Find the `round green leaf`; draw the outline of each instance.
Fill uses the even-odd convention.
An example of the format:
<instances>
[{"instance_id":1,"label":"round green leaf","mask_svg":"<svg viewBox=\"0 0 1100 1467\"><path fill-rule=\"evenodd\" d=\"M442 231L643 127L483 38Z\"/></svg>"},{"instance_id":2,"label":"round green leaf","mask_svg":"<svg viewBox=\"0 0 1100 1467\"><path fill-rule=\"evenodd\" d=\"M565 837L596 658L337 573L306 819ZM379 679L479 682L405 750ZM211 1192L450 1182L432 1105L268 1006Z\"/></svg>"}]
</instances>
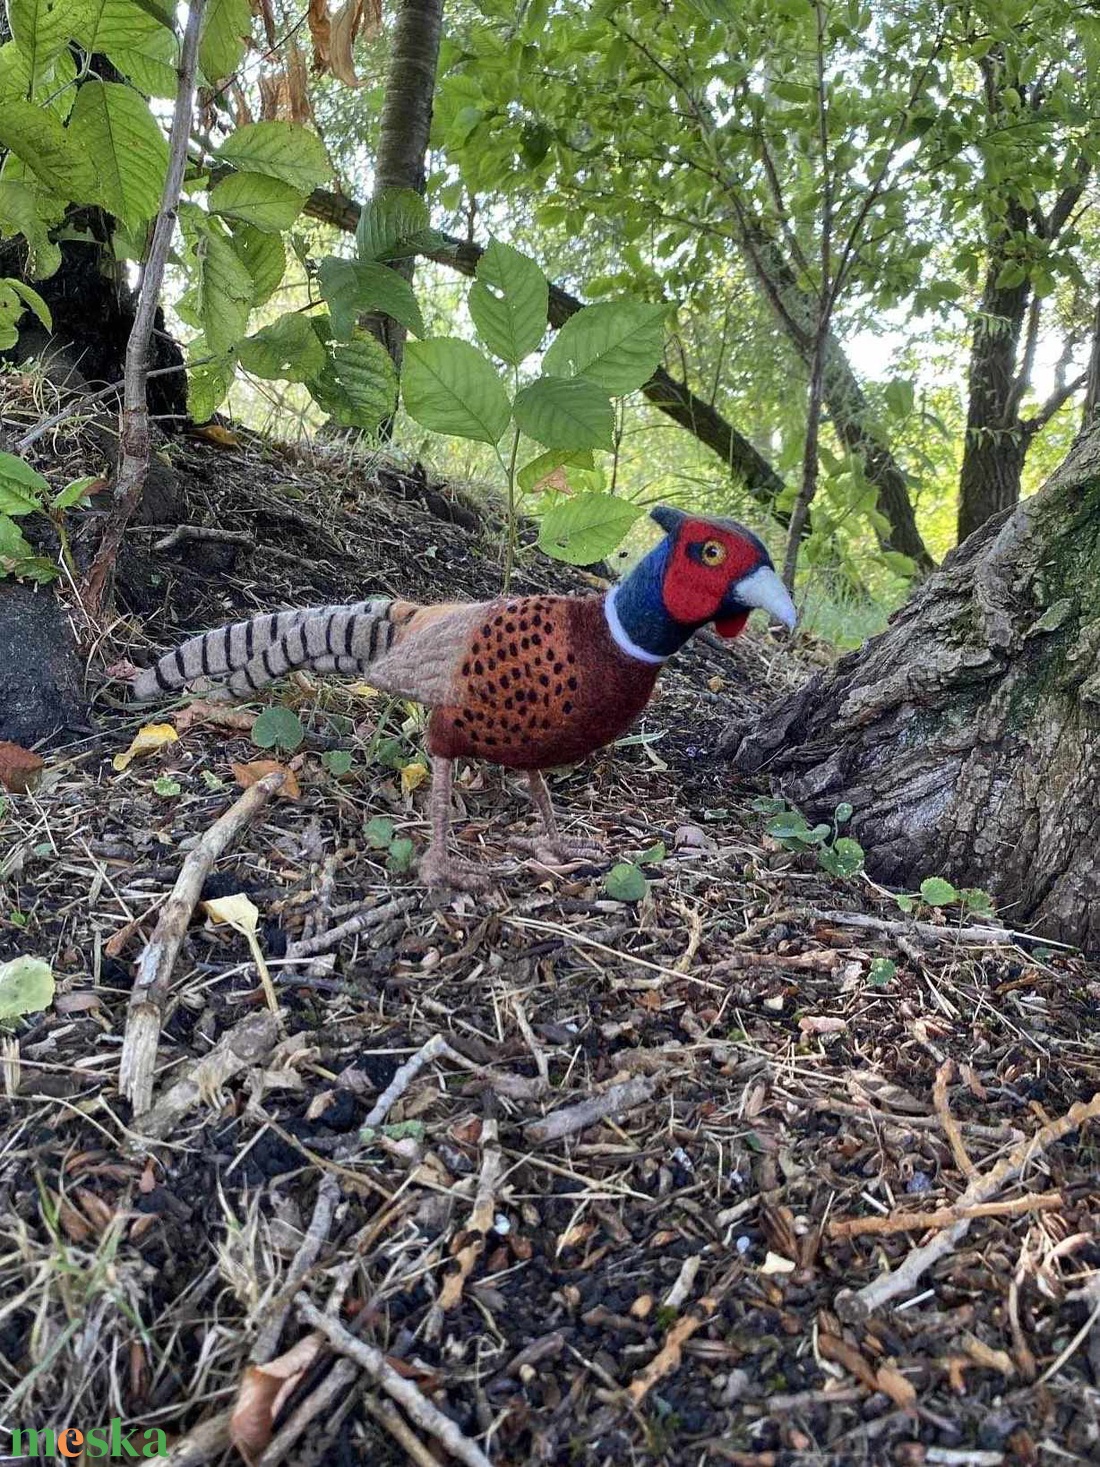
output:
<instances>
[{"instance_id":1,"label":"round green leaf","mask_svg":"<svg viewBox=\"0 0 1100 1467\"><path fill-rule=\"evenodd\" d=\"M380 264L329 256L322 260L318 270L318 281L322 295L329 307L334 333L339 337L350 337L360 314L371 311L379 311L399 322L415 335L423 337L425 329L419 306L411 285L393 269Z\"/></svg>"},{"instance_id":2,"label":"round green leaf","mask_svg":"<svg viewBox=\"0 0 1100 1467\"><path fill-rule=\"evenodd\" d=\"M415 862L415 854L413 842L407 837L400 837L393 840L389 848L387 860L387 867L392 874L404 874L411 870Z\"/></svg>"},{"instance_id":3,"label":"round green leaf","mask_svg":"<svg viewBox=\"0 0 1100 1467\"><path fill-rule=\"evenodd\" d=\"M507 363L518 366L540 343L547 326L548 286L545 276L534 261L514 248L498 241L492 241L478 262L475 282L469 292L468 307L479 336L490 351Z\"/></svg>"},{"instance_id":4,"label":"round green leaf","mask_svg":"<svg viewBox=\"0 0 1100 1467\"><path fill-rule=\"evenodd\" d=\"M868 981L872 986L883 987L887 985L895 975L897 971L896 962L887 958L879 957L872 960L868 973Z\"/></svg>"},{"instance_id":5,"label":"round green leaf","mask_svg":"<svg viewBox=\"0 0 1100 1467\"><path fill-rule=\"evenodd\" d=\"M238 343L238 358L243 370L265 379L305 382L324 368L326 363L325 349L305 316L292 311Z\"/></svg>"},{"instance_id":6,"label":"round green leaf","mask_svg":"<svg viewBox=\"0 0 1100 1467\"><path fill-rule=\"evenodd\" d=\"M277 705L266 708L257 718L252 728L252 740L260 748L276 748L291 752L299 747L305 736L303 727L299 718L291 709Z\"/></svg>"},{"instance_id":7,"label":"round green leaf","mask_svg":"<svg viewBox=\"0 0 1100 1467\"><path fill-rule=\"evenodd\" d=\"M320 137L300 125L285 121L268 120L237 127L216 150L216 156L239 169L280 180L306 194L330 177L332 170Z\"/></svg>"},{"instance_id":8,"label":"round green leaf","mask_svg":"<svg viewBox=\"0 0 1100 1467\"><path fill-rule=\"evenodd\" d=\"M573 450L597 448L609 449L613 446L614 418L613 408L606 392L598 385L582 378L543 376L517 393L514 407L516 423L527 436L550 448Z\"/></svg>"},{"instance_id":9,"label":"round green leaf","mask_svg":"<svg viewBox=\"0 0 1100 1467\"><path fill-rule=\"evenodd\" d=\"M454 338L437 338L409 343L406 348L402 378L402 396L406 410L414 420L429 430L491 444L498 442L508 425L511 411L506 392L492 364L469 343Z\"/></svg>"},{"instance_id":10,"label":"round green leaf","mask_svg":"<svg viewBox=\"0 0 1100 1467\"><path fill-rule=\"evenodd\" d=\"M630 903L640 901L645 895L649 885L639 867L629 862L620 862L613 866L605 877L604 888L606 895L614 900Z\"/></svg>"},{"instance_id":11,"label":"round green leaf","mask_svg":"<svg viewBox=\"0 0 1100 1467\"><path fill-rule=\"evenodd\" d=\"M667 306L625 301L588 305L567 320L548 349L543 361L543 371L550 375L565 377L585 376L613 395L622 395L641 387L653 374L660 362L664 347Z\"/></svg>"},{"instance_id":12,"label":"round green leaf","mask_svg":"<svg viewBox=\"0 0 1100 1467\"><path fill-rule=\"evenodd\" d=\"M9 1020L47 1009L53 1000L55 985L51 967L48 963L30 956L21 956L0 965L0 1020Z\"/></svg>"},{"instance_id":13,"label":"round green leaf","mask_svg":"<svg viewBox=\"0 0 1100 1467\"><path fill-rule=\"evenodd\" d=\"M947 905L959 900L959 893L952 883L940 877L932 877L924 879L920 886L920 894L923 900L929 905L938 907Z\"/></svg>"},{"instance_id":14,"label":"round green leaf","mask_svg":"<svg viewBox=\"0 0 1100 1467\"><path fill-rule=\"evenodd\" d=\"M381 261L409 254L411 241L429 229L429 217L427 204L421 195L410 189L395 188L382 191L362 207L356 233L358 255L362 261Z\"/></svg>"},{"instance_id":15,"label":"round green leaf","mask_svg":"<svg viewBox=\"0 0 1100 1467\"><path fill-rule=\"evenodd\" d=\"M579 495L561 502L548 511L541 523L538 544L542 550L553 558L575 565L590 565L603 559L616 549L633 524L645 512L636 506L604 492Z\"/></svg>"},{"instance_id":16,"label":"round green leaf","mask_svg":"<svg viewBox=\"0 0 1100 1467\"><path fill-rule=\"evenodd\" d=\"M375 850L381 850L388 849L394 838L394 825L392 820L381 816L375 816L365 823L364 830L364 838L368 847Z\"/></svg>"}]
</instances>

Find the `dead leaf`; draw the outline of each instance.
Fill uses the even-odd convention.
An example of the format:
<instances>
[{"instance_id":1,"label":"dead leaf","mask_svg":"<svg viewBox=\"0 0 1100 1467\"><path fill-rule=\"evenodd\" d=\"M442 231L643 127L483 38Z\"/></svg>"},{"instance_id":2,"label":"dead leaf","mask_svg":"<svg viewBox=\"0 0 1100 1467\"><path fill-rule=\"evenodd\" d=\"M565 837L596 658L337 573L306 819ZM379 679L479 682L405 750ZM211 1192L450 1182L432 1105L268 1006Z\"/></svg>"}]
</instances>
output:
<instances>
[{"instance_id":1,"label":"dead leaf","mask_svg":"<svg viewBox=\"0 0 1100 1467\"><path fill-rule=\"evenodd\" d=\"M231 1440L246 1461L255 1461L269 1444L273 1433L273 1424L283 1403L294 1390L318 1357L324 1344L323 1337L317 1332L312 1332L299 1341L280 1357L262 1366L249 1366L244 1373L232 1411L229 1430Z\"/></svg>"},{"instance_id":2,"label":"dead leaf","mask_svg":"<svg viewBox=\"0 0 1100 1467\"><path fill-rule=\"evenodd\" d=\"M243 892L203 902L202 908L215 924L224 923L245 936L258 971L270 1011L278 1020L280 1016L278 1002L271 977L258 942L259 909Z\"/></svg>"},{"instance_id":3,"label":"dead leaf","mask_svg":"<svg viewBox=\"0 0 1100 1467\"><path fill-rule=\"evenodd\" d=\"M235 432L216 423L212 423L191 429L190 436L198 438L215 446L226 448L235 448L240 446L241 440Z\"/></svg>"},{"instance_id":4,"label":"dead leaf","mask_svg":"<svg viewBox=\"0 0 1100 1467\"><path fill-rule=\"evenodd\" d=\"M915 1406L917 1398L914 1386L902 1373L892 1366L884 1365L878 1368L875 1374L875 1384L879 1390L888 1396L899 1408L908 1410Z\"/></svg>"},{"instance_id":5,"label":"dead leaf","mask_svg":"<svg viewBox=\"0 0 1100 1467\"><path fill-rule=\"evenodd\" d=\"M266 775L278 772L284 774L284 782L277 796L294 801L300 799L301 793L299 784L294 771L274 760L260 760L245 764L231 763L231 769L236 783L242 788L247 789L254 785Z\"/></svg>"},{"instance_id":6,"label":"dead leaf","mask_svg":"<svg viewBox=\"0 0 1100 1467\"><path fill-rule=\"evenodd\" d=\"M36 754L11 741L0 741L0 784L10 791L23 794L33 787L41 770L45 767L45 761Z\"/></svg>"},{"instance_id":7,"label":"dead leaf","mask_svg":"<svg viewBox=\"0 0 1100 1467\"><path fill-rule=\"evenodd\" d=\"M128 750L115 756L112 762L112 767L119 772L125 771L134 759L153 753L161 748L178 740L176 729L171 724L150 724L141 728L135 736Z\"/></svg>"},{"instance_id":8,"label":"dead leaf","mask_svg":"<svg viewBox=\"0 0 1100 1467\"><path fill-rule=\"evenodd\" d=\"M236 708L227 704L200 699L196 699L170 714L177 729L181 733L198 724L206 724L229 729L235 732L250 733L258 715L241 708Z\"/></svg>"},{"instance_id":9,"label":"dead leaf","mask_svg":"<svg viewBox=\"0 0 1100 1467\"><path fill-rule=\"evenodd\" d=\"M799 1028L803 1034L829 1034L845 1032L848 1027L847 1021L839 1017L805 1015L799 1019Z\"/></svg>"},{"instance_id":10,"label":"dead leaf","mask_svg":"<svg viewBox=\"0 0 1100 1467\"><path fill-rule=\"evenodd\" d=\"M726 686L724 678L719 675L714 675L707 679L707 687L711 692L716 694L722 692Z\"/></svg>"},{"instance_id":11,"label":"dead leaf","mask_svg":"<svg viewBox=\"0 0 1100 1467\"><path fill-rule=\"evenodd\" d=\"M291 120L299 124L310 122L312 115L308 90L308 73L304 54L296 39L292 37L287 50L287 83L290 102Z\"/></svg>"},{"instance_id":12,"label":"dead leaf","mask_svg":"<svg viewBox=\"0 0 1100 1467\"><path fill-rule=\"evenodd\" d=\"M350 87L356 88L361 84L354 68L354 43L360 28L363 14L363 0L345 0L344 4L330 17L330 64L333 75Z\"/></svg>"},{"instance_id":13,"label":"dead leaf","mask_svg":"<svg viewBox=\"0 0 1100 1467\"><path fill-rule=\"evenodd\" d=\"M564 466L559 465L550 472L536 481L532 488L535 493L553 490L569 497L573 494Z\"/></svg>"},{"instance_id":14,"label":"dead leaf","mask_svg":"<svg viewBox=\"0 0 1100 1467\"><path fill-rule=\"evenodd\" d=\"M422 763L413 763L402 767L400 778L402 793L408 796L427 781L430 777L428 767Z\"/></svg>"},{"instance_id":15,"label":"dead leaf","mask_svg":"<svg viewBox=\"0 0 1100 1467\"><path fill-rule=\"evenodd\" d=\"M289 86L287 73L280 68L261 72L258 78L261 120L268 121L285 119L291 111Z\"/></svg>"},{"instance_id":16,"label":"dead leaf","mask_svg":"<svg viewBox=\"0 0 1100 1467\"><path fill-rule=\"evenodd\" d=\"M313 68L316 74L323 74L329 70L331 50L331 30L327 0L309 0L307 15L307 23L313 45Z\"/></svg>"}]
</instances>

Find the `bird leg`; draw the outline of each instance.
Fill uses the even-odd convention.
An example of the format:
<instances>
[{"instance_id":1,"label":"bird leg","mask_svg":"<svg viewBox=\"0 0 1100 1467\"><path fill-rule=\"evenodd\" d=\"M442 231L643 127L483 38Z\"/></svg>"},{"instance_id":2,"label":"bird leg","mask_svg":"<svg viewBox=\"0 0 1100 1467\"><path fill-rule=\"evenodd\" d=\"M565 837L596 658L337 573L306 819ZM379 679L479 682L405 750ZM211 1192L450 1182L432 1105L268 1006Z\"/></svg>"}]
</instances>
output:
<instances>
[{"instance_id":1,"label":"bird leg","mask_svg":"<svg viewBox=\"0 0 1100 1467\"><path fill-rule=\"evenodd\" d=\"M560 834L549 790L541 771L528 769L527 776L530 796L538 812L541 830L534 837L513 837L509 843L518 849L532 854L537 859L551 865L581 859L602 859L606 854L599 845L590 841L571 839Z\"/></svg>"},{"instance_id":2,"label":"bird leg","mask_svg":"<svg viewBox=\"0 0 1100 1467\"><path fill-rule=\"evenodd\" d=\"M463 861L449 854L447 848L451 822L451 801L453 761L442 757L431 756L432 778L429 802L431 837L429 849L419 863L419 874L427 886L443 886L469 891L483 890L491 884L491 877L486 871L474 863Z\"/></svg>"}]
</instances>

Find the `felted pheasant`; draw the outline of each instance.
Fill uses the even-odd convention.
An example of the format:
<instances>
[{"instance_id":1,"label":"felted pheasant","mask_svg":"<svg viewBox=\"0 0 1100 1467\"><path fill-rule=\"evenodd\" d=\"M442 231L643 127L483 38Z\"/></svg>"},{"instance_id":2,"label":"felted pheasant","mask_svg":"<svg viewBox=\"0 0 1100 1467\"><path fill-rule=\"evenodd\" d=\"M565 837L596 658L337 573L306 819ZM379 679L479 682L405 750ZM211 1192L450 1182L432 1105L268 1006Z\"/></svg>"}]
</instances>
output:
<instances>
[{"instance_id":1,"label":"felted pheasant","mask_svg":"<svg viewBox=\"0 0 1100 1467\"><path fill-rule=\"evenodd\" d=\"M792 629L796 611L760 539L738 523L659 507L651 514L667 535L625 578L601 596L536 595L478 603L425 606L387 598L265 615L192 638L135 678L138 699L178 690L200 677L222 683L234 694L246 694L295 668L364 676L380 691L417 701L429 707L428 744L432 764L431 845L419 868L426 883L478 890L490 880L483 869L448 854L453 766L457 758L476 758L526 772L542 831L525 846L550 861L591 854L593 848L560 835L542 770L578 761L622 735L648 703L661 667L698 629L710 622L727 639L741 633L753 608L763 608Z\"/></svg>"}]
</instances>

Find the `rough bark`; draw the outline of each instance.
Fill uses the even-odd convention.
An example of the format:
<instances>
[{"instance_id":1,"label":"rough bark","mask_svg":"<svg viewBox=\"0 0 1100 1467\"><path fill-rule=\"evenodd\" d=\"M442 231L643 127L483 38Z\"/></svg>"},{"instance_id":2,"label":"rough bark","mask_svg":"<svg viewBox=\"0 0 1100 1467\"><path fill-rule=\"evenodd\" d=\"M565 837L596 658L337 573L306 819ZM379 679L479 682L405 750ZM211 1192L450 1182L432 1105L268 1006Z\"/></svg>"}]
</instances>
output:
<instances>
[{"instance_id":1,"label":"rough bark","mask_svg":"<svg viewBox=\"0 0 1100 1467\"><path fill-rule=\"evenodd\" d=\"M425 185L425 158L429 139L442 25L442 0L402 0L395 20L381 114L378 151L375 163L375 191L401 188L423 193ZM372 318L369 325L386 347L396 367L400 369L406 332L400 323L387 316ZM412 256L395 265L406 278L412 280L414 262Z\"/></svg>"},{"instance_id":2,"label":"rough bark","mask_svg":"<svg viewBox=\"0 0 1100 1467\"><path fill-rule=\"evenodd\" d=\"M69 623L51 592L8 581L0 581L0 741L10 740L26 747L41 741L59 741L62 734L87 731L88 719L82 693L83 671Z\"/></svg>"},{"instance_id":3,"label":"rough bark","mask_svg":"<svg viewBox=\"0 0 1100 1467\"><path fill-rule=\"evenodd\" d=\"M867 851L870 873L891 885L912 888L930 874L990 890L1010 924L1031 924L1050 937L1100 950L1100 424L1081 436L1066 461L1037 495L988 522L951 556L882 634L779 704L743 739L732 731L726 745L743 771L771 771L784 793L809 815L825 817L843 800L855 807L850 829Z\"/></svg>"},{"instance_id":4,"label":"rough bark","mask_svg":"<svg viewBox=\"0 0 1100 1467\"><path fill-rule=\"evenodd\" d=\"M786 524L790 516L775 510L774 500L785 488L783 479L757 449L710 404L697 396L682 382L660 367L642 390L649 401L718 456L729 471L736 475L752 498L768 510L780 523ZM307 215L354 233L361 209L358 202L319 188L310 195L305 207ZM472 278L484 248L453 236L444 236L444 246L424 256ZM549 296L548 321L556 330L585 303L551 282Z\"/></svg>"}]
</instances>

